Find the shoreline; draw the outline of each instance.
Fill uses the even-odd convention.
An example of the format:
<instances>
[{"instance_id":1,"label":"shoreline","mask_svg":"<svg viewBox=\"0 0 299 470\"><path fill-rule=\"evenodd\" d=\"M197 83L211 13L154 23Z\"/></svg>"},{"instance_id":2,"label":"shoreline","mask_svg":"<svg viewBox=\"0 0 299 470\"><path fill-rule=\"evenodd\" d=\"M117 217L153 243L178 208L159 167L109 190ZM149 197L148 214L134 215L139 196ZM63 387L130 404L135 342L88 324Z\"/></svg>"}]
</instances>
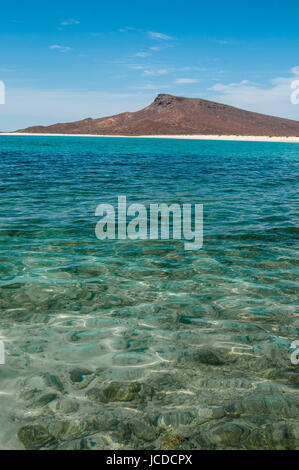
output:
<instances>
[{"instance_id":1,"label":"shoreline","mask_svg":"<svg viewBox=\"0 0 299 470\"><path fill-rule=\"evenodd\" d=\"M85 137L128 138L144 138L159 139L174 139L197 140L241 141L264 142L296 143L299 143L299 137L269 136L265 136L221 135L142 135L134 136L112 135L79 134L63 134L41 133L21 133L15 132L9 133L0 133L0 137L3 136L34 136L43 137L41 136L50 137Z\"/></svg>"}]
</instances>

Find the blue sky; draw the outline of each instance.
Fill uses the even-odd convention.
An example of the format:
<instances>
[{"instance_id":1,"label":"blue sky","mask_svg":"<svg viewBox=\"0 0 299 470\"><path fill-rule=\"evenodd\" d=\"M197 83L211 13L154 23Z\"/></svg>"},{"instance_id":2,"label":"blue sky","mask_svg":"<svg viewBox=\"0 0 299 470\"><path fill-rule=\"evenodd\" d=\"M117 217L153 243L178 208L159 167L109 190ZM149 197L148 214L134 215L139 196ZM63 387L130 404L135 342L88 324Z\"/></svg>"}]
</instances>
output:
<instances>
[{"instance_id":1,"label":"blue sky","mask_svg":"<svg viewBox=\"0 0 299 470\"><path fill-rule=\"evenodd\" d=\"M11 130L35 124L48 124L91 117L98 117L125 111L134 111L148 105L158 93L169 93L184 96L205 98L264 113L299 119L299 107L290 103L290 83L299 77L299 3L294 1L229 1L171 0L143 2L134 0L109 2L93 1L80 2L57 0L42 3L28 0L1 4L0 27L0 78L6 86L6 104L0 106L0 131Z\"/></svg>"}]
</instances>

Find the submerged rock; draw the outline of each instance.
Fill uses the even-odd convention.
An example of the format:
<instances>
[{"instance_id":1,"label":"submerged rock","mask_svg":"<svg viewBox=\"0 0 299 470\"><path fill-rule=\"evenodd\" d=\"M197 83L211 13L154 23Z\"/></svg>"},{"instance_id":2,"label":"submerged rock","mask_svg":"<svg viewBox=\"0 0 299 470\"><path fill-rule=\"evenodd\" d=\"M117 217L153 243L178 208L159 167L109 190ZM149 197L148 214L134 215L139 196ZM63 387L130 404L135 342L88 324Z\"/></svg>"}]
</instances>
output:
<instances>
[{"instance_id":1,"label":"submerged rock","mask_svg":"<svg viewBox=\"0 0 299 470\"><path fill-rule=\"evenodd\" d=\"M147 424L143 421L135 420L137 421L132 421L129 425L130 430L136 437L142 441L152 441L156 439L157 435L157 429L154 427Z\"/></svg>"},{"instance_id":2,"label":"submerged rock","mask_svg":"<svg viewBox=\"0 0 299 470\"><path fill-rule=\"evenodd\" d=\"M242 441L244 441L249 434L249 427L243 423L235 422L228 422L217 425L211 431L210 436L212 443L217 445L218 448L242 449Z\"/></svg>"},{"instance_id":3,"label":"submerged rock","mask_svg":"<svg viewBox=\"0 0 299 470\"><path fill-rule=\"evenodd\" d=\"M69 373L71 384L80 390L85 388L89 386L90 383L94 380L96 376L94 372L88 369L82 368L74 368L74 369L69 372Z\"/></svg>"},{"instance_id":4,"label":"submerged rock","mask_svg":"<svg viewBox=\"0 0 299 470\"><path fill-rule=\"evenodd\" d=\"M178 359L178 363L184 363L188 364L193 363L197 363L214 366L221 366L237 361L238 358L234 355L230 354L227 350L222 350L214 348L210 346L203 346L196 350L190 349L183 352Z\"/></svg>"},{"instance_id":5,"label":"submerged rock","mask_svg":"<svg viewBox=\"0 0 299 470\"><path fill-rule=\"evenodd\" d=\"M299 426L298 422L291 422L283 421L267 423L263 417L261 420L256 419L225 421L214 425L212 422L202 426L199 434L194 436L194 440L200 443L201 449L223 449L240 450L244 449L251 450L294 450L299 448Z\"/></svg>"},{"instance_id":6,"label":"submerged rock","mask_svg":"<svg viewBox=\"0 0 299 470\"><path fill-rule=\"evenodd\" d=\"M47 429L44 425L36 424L32 424L21 427L18 432L18 438L25 448L29 450L35 450L43 448L52 447L56 445L57 441L51 433Z\"/></svg>"},{"instance_id":7,"label":"submerged rock","mask_svg":"<svg viewBox=\"0 0 299 470\"><path fill-rule=\"evenodd\" d=\"M38 389L34 388L36 389L33 389L22 391L22 393L20 393L20 398L26 401L30 401L32 400L42 392L42 390Z\"/></svg>"},{"instance_id":8,"label":"submerged rock","mask_svg":"<svg viewBox=\"0 0 299 470\"><path fill-rule=\"evenodd\" d=\"M95 433L100 430L100 422L95 418L91 418L87 419L74 419L70 421L57 421L49 425L49 430L54 437L59 440L64 441L72 440L78 438L82 438Z\"/></svg>"},{"instance_id":9,"label":"submerged rock","mask_svg":"<svg viewBox=\"0 0 299 470\"><path fill-rule=\"evenodd\" d=\"M236 400L228 404L226 407L227 412L231 415L238 416L240 415L245 416L273 416L291 418L296 418L298 413L297 411L296 404L289 398L283 395L274 396L272 395L258 395L252 394L251 396Z\"/></svg>"},{"instance_id":10,"label":"submerged rock","mask_svg":"<svg viewBox=\"0 0 299 470\"><path fill-rule=\"evenodd\" d=\"M70 378L72 382L77 383L83 382L85 376L89 376L93 374L93 372L88 369L82 368L76 368L71 371L70 372Z\"/></svg>"},{"instance_id":11,"label":"submerged rock","mask_svg":"<svg viewBox=\"0 0 299 470\"><path fill-rule=\"evenodd\" d=\"M55 400L57 398L57 394L55 393L50 392L42 395L37 399L34 402L34 406L38 407L42 407L47 405L51 402Z\"/></svg>"},{"instance_id":12,"label":"submerged rock","mask_svg":"<svg viewBox=\"0 0 299 470\"><path fill-rule=\"evenodd\" d=\"M209 365L220 366L225 364L225 361L219 352L210 348L204 347L206 348L201 348L197 351L196 356L196 360L201 363Z\"/></svg>"},{"instance_id":13,"label":"submerged rock","mask_svg":"<svg viewBox=\"0 0 299 470\"><path fill-rule=\"evenodd\" d=\"M62 382L58 376L53 375L49 374L45 374L44 376L44 380L47 385L54 388L60 392L63 392L64 390L64 386Z\"/></svg>"},{"instance_id":14,"label":"submerged rock","mask_svg":"<svg viewBox=\"0 0 299 470\"><path fill-rule=\"evenodd\" d=\"M146 400L151 400L154 394L154 388L149 385L136 382L131 383L121 382L112 382L103 389L93 388L87 391L87 397L92 400L106 403L115 401L126 402L132 401L136 401L140 402Z\"/></svg>"},{"instance_id":15,"label":"submerged rock","mask_svg":"<svg viewBox=\"0 0 299 470\"><path fill-rule=\"evenodd\" d=\"M79 408L79 404L74 400L70 399L63 399L56 404L56 410L60 411L63 413L68 414L76 412Z\"/></svg>"}]
</instances>

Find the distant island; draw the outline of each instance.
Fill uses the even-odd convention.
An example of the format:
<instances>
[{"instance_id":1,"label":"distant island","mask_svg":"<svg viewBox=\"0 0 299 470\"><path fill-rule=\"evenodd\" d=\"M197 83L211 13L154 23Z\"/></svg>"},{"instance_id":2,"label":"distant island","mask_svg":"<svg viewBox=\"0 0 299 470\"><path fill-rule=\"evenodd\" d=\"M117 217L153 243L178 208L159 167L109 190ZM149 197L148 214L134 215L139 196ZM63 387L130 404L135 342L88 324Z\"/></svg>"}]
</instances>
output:
<instances>
[{"instance_id":1,"label":"distant island","mask_svg":"<svg viewBox=\"0 0 299 470\"><path fill-rule=\"evenodd\" d=\"M251 112L223 104L201 99L179 97L167 94L159 94L149 106L137 112L127 112L108 117L94 119L90 118L70 123L59 123L48 126L35 126L17 131L18 133L41 134L81 134L121 136L180 136L184 135L189 136L195 135L256 136L299 137L299 122L287 119Z\"/></svg>"}]
</instances>

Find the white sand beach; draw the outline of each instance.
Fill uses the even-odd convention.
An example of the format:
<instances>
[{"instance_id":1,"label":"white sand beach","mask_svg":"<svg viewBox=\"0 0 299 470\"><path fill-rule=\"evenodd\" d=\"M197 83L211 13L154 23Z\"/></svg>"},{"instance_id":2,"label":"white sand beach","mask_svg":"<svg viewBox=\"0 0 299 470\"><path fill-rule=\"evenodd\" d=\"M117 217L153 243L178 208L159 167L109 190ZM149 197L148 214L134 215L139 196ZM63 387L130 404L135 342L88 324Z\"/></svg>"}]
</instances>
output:
<instances>
[{"instance_id":1,"label":"white sand beach","mask_svg":"<svg viewBox=\"0 0 299 470\"><path fill-rule=\"evenodd\" d=\"M26 136L65 137L102 137L133 138L144 138L167 139L179 139L202 140L209 140L232 141L241 141L266 142L296 143L299 143L299 136L294 137L274 136L255 136L233 135L142 135L134 136L112 135L105 135L83 134L62 134L40 133L0 133L0 136Z\"/></svg>"}]
</instances>

